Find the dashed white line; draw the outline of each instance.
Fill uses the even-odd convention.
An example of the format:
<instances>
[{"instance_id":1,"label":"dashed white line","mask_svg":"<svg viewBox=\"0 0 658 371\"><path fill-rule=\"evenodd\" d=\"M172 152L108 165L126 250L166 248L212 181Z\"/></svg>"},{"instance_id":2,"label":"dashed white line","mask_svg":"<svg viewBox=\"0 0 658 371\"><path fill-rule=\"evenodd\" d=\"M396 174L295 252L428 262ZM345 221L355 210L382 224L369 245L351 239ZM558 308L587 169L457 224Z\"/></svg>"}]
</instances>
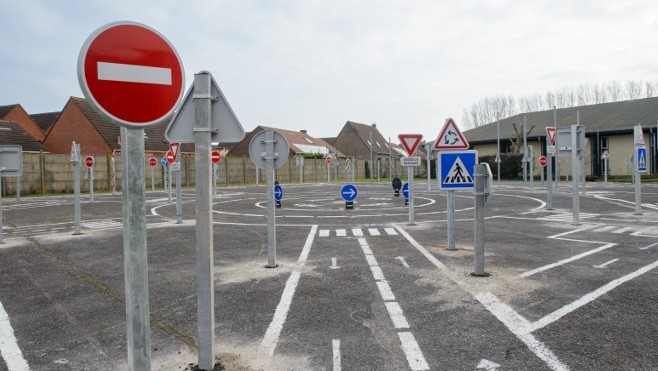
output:
<instances>
[{"instance_id":1,"label":"dashed white line","mask_svg":"<svg viewBox=\"0 0 658 371\"><path fill-rule=\"evenodd\" d=\"M378 229L374 228L368 228L368 232L369 232L371 236L380 236L380 233Z\"/></svg>"},{"instance_id":2,"label":"dashed white line","mask_svg":"<svg viewBox=\"0 0 658 371\"><path fill-rule=\"evenodd\" d=\"M398 234L394 228L384 228L385 232L389 235L398 235Z\"/></svg>"},{"instance_id":3,"label":"dashed white line","mask_svg":"<svg viewBox=\"0 0 658 371\"><path fill-rule=\"evenodd\" d=\"M340 237L344 237L348 234L346 234L346 230L344 229L337 229L336 232L336 236Z\"/></svg>"},{"instance_id":4,"label":"dashed white line","mask_svg":"<svg viewBox=\"0 0 658 371\"><path fill-rule=\"evenodd\" d=\"M333 371L341 371L341 361L340 344L340 340L338 339L333 339L332 342L333 364Z\"/></svg>"},{"instance_id":5,"label":"dashed white line","mask_svg":"<svg viewBox=\"0 0 658 371\"><path fill-rule=\"evenodd\" d=\"M395 301L391 301L385 303L386 308L393 323L394 328L399 329L406 329L410 327L407 321L399 304Z\"/></svg>"},{"instance_id":6,"label":"dashed white line","mask_svg":"<svg viewBox=\"0 0 658 371\"><path fill-rule=\"evenodd\" d=\"M611 232L617 234L618 234L626 232L635 228L632 227L624 227L617 230Z\"/></svg>"},{"instance_id":7,"label":"dashed white line","mask_svg":"<svg viewBox=\"0 0 658 371\"><path fill-rule=\"evenodd\" d=\"M330 230L322 229L324 230L319 230L319 237L329 237L330 233Z\"/></svg>"},{"instance_id":8,"label":"dashed white line","mask_svg":"<svg viewBox=\"0 0 658 371\"><path fill-rule=\"evenodd\" d=\"M415 371L426 370L430 369L419 346L411 332L399 332L398 335L400 339L402 348L406 356L411 369Z\"/></svg>"},{"instance_id":9,"label":"dashed white line","mask_svg":"<svg viewBox=\"0 0 658 371\"><path fill-rule=\"evenodd\" d=\"M638 248L641 250L645 250L658 245L658 243L654 243L647 246Z\"/></svg>"},{"instance_id":10,"label":"dashed white line","mask_svg":"<svg viewBox=\"0 0 658 371\"><path fill-rule=\"evenodd\" d=\"M29 371L30 369L17 343L8 315L3 306L0 302L0 353L9 371Z\"/></svg>"},{"instance_id":11,"label":"dashed white line","mask_svg":"<svg viewBox=\"0 0 658 371\"><path fill-rule=\"evenodd\" d=\"M539 273L568 263L582 258L589 255L605 250L616 245L615 243L609 243L598 248L591 250L585 252L563 260L534 269L520 274L519 277L528 277L537 273Z\"/></svg>"},{"instance_id":12,"label":"dashed white line","mask_svg":"<svg viewBox=\"0 0 658 371\"><path fill-rule=\"evenodd\" d=\"M610 264L611 264L619 260L620 259L614 259L600 265L593 265L593 267L601 269L604 268Z\"/></svg>"},{"instance_id":13,"label":"dashed white line","mask_svg":"<svg viewBox=\"0 0 658 371\"><path fill-rule=\"evenodd\" d=\"M381 296L384 301L395 301L396 299L387 281L383 280L381 281L376 281L377 286L379 290Z\"/></svg>"},{"instance_id":14,"label":"dashed white line","mask_svg":"<svg viewBox=\"0 0 658 371\"><path fill-rule=\"evenodd\" d=\"M370 266L371 271L375 280L385 280L385 278L381 269L379 266Z\"/></svg>"},{"instance_id":15,"label":"dashed white line","mask_svg":"<svg viewBox=\"0 0 658 371\"><path fill-rule=\"evenodd\" d=\"M594 230L594 232L603 232L608 231L612 229L616 228L616 226L612 226L608 225L598 229Z\"/></svg>"},{"instance_id":16,"label":"dashed white line","mask_svg":"<svg viewBox=\"0 0 658 371\"><path fill-rule=\"evenodd\" d=\"M362 230L360 229L352 229L353 236L358 237L362 237L364 235Z\"/></svg>"}]
</instances>

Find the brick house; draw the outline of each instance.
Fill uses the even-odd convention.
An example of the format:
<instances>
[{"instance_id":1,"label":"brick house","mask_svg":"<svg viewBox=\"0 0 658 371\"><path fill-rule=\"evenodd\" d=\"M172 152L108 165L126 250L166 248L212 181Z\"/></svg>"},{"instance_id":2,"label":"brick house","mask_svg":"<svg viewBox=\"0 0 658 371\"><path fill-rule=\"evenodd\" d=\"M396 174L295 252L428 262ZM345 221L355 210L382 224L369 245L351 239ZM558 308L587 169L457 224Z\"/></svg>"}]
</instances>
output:
<instances>
[{"instance_id":1,"label":"brick house","mask_svg":"<svg viewBox=\"0 0 658 371\"><path fill-rule=\"evenodd\" d=\"M325 155L330 153L340 158L345 157L339 150L322 139L309 136L306 130L299 131L293 131L262 126L258 126L245 137L242 141L238 143L227 153L232 156L249 156L249 146L253 137L258 133L265 130L275 130L284 136L288 141L290 147L289 156L308 154L321 154Z\"/></svg>"},{"instance_id":2,"label":"brick house","mask_svg":"<svg viewBox=\"0 0 658 371\"><path fill-rule=\"evenodd\" d=\"M41 129L20 104L14 104L12 105L0 106L0 120L14 122L23 128L25 132L26 132L39 142L43 142L45 135Z\"/></svg>"}]
</instances>

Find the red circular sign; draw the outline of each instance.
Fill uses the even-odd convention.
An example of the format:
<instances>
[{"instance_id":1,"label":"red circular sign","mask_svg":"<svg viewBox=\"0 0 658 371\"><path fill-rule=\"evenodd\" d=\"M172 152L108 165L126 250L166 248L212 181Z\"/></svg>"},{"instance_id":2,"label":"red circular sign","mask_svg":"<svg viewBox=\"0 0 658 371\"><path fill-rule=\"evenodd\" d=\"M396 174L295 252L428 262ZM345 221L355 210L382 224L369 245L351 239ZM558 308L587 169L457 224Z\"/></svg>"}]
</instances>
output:
<instances>
[{"instance_id":1,"label":"red circular sign","mask_svg":"<svg viewBox=\"0 0 658 371\"><path fill-rule=\"evenodd\" d=\"M150 159L149 157L149 164L151 167L155 167L157 164L157 159L155 157L151 157Z\"/></svg>"},{"instance_id":2,"label":"red circular sign","mask_svg":"<svg viewBox=\"0 0 658 371\"><path fill-rule=\"evenodd\" d=\"M221 156L219 151L212 151L211 154L211 159L213 163L219 163Z\"/></svg>"},{"instance_id":3,"label":"red circular sign","mask_svg":"<svg viewBox=\"0 0 658 371\"><path fill-rule=\"evenodd\" d=\"M169 164L173 164L175 162L175 158L172 151L170 150L169 149L166 153L166 157L167 161Z\"/></svg>"},{"instance_id":4,"label":"red circular sign","mask_svg":"<svg viewBox=\"0 0 658 371\"><path fill-rule=\"evenodd\" d=\"M539 164L541 167L545 167L547 164L547 158L545 156L541 156L539 159Z\"/></svg>"},{"instance_id":5,"label":"red circular sign","mask_svg":"<svg viewBox=\"0 0 658 371\"><path fill-rule=\"evenodd\" d=\"M332 162L332 157L326 157L326 162L327 164L331 164Z\"/></svg>"},{"instance_id":6,"label":"red circular sign","mask_svg":"<svg viewBox=\"0 0 658 371\"><path fill-rule=\"evenodd\" d=\"M85 159L85 165L90 168L91 167L93 167L94 163L94 158L91 156L87 156Z\"/></svg>"},{"instance_id":7,"label":"red circular sign","mask_svg":"<svg viewBox=\"0 0 658 371\"><path fill-rule=\"evenodd\" d=\"M103 26L90 35L82 47L78 60L78 78L83 94L96 110L109 119L123 126L143 128L158 123L169 117L178 105L184 93L184 70L179 56L167 39L150 27L135 22L117 22Z\"/></svg>"}]
</instances>

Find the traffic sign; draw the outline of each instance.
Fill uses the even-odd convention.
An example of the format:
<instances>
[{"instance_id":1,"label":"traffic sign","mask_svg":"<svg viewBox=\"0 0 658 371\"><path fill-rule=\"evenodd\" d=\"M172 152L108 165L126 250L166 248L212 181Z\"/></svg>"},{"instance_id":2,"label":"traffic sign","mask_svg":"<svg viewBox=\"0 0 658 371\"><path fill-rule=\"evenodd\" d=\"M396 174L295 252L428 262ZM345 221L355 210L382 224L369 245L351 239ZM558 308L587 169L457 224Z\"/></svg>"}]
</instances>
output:
<instances>
[{"instance_id":1,"label":"traffic sign","mask_svg":"<svg viewBox=\"0 0 658 371\"><path fill-rule=\"evenodd\" d=\"M8 144L6 145L0 145L0 168L1 176L5 177L8 176L23 176L23 153L21 145ZM0 221L0 227L2 224L1 219Z\"/></svg>"},{"instance_id":2,"label":"traffic sign","mask_svg":"<svg viewBox=\"0 0 658 371\"><path fill-rule=\"evenodd\" d=\"M464 137L452 118L448 118L445 123L435 143L434 148L436 150L447 150L468 149L469 145L468 141Z\"/></svg>"},{"instance_id":3,"label":"traffic sign","mask_svg":"<svg viewBox=\"0 0 658 371\"><path fill-rule=\"evenodd\" d=\"M277 184L274 187L274 195L275 201L281 201L283 196L283 191L281 185Z\"/></svg>"},{"instance_id":4,"label":"traffic sign","mask_svg":"<svg viewBox=\"0 0 658 371\"><path fill-rule=\"evenodd\" d=\"M547 135L548 143L549 146L555 146L556 131L556 127L545 127Z\"/></svg>"},{"instance_id":5,"label":"traffic sign","mask_svg":"<svg viewBox=\"0 0 658 371\"><path fill-rule=\"evenodd\" d=\"M332 162L332 157L328 155L326 158L326 162L327 164L331 164Z\"/></svg>"},{"instance_id":6,"label":"traffic sign","mask_svg":"<svg viewBox=\"0 0 658 371\"><path fill-rule=\"evenodd\" d=\"M646 146L645 145L643 130L641 126L642 125L636 125L634 128L635 142L635 146L640 147Z\"/></svg>"},{"instance_id":7,"label":"traffic sign","mask_svg":"<svg viewBox=\"0 0 658 371\"><path fill-rule=\"evenodd\" d=\"M409 183L407 182L405 182L402 187L402 194L405 199L409 199Z\"/></svg>"},{"instance_id":8,"label":"traffic sign","mask_svg":"<svg viewBox=\"0 0 658 371\"><path fill-rule=\"evenodd\" d=\"M341 196L345 202L353 202L358 196L358 191L357 187L351 184L347 184L342 187L341 192Z\"/></svg>"},{"instance_id":9,"label":"traffic sign","mask_svg":"<svg viewBox=\"0 0 658 371\"><path fill-rule=\"evenodd\" d=\"M412 156L416 150L422 138L422 134L400 134L398 137L403 147L407 152L409 156Z\"/></svg>"},{"instance_id":10,"label":"traffic sign","mask_svg":"<svg viewBox=\"0 0 658 371\"><path fill-rule=\"evenodd\" d=\"M605 160L609 159L609 151L607 149L602 151L601 159Z\"/></svg>"},{"instance_id":11,"label":"traffic sign","mask_svg":"<svg viewBox=\"0 0 658 371\"><path fill-rule=\"evenodd\" d=\"M169 149L166 153L166 159L168 164L171 164L175 162L175 157L172 151L170 150Z\"/></svg>"},{"instance_id":12,"label":"traffic sign","mask_svg":"<svg viewBox=\"0 0 658 371\"><path fill-rule=\"evenodd\" d=\"M477 162L477 151L460 151L458 152L439 152L439 161L440 189L465 189L474 188L474 169Z\"/></svg>"},{"instance_id":13,"label":"traffic sign","mask_svg":"<svg viewBox=\"0 0 658 371\"><path fill-rule=\"evenodd\" d=\"M151 167L155 167L157 164L157 159L155 157L151 157L150 159L149 157L149 164Z\"/></svg>"},{"instance_id":14,"label":"traffic sign","mask_svg":"<svg viewBox=\"0 0 658 371\"><path fill-rule=\"evenodd\" d=\"M161 161L161 165L163 166L167 166L168 165L168 161L166 157L162 157L160 163Z\"/></svg>"},{"instance_id":15,"label":"traffic sign","mask_svg":"<svg viewBox=\"0 0 658 371\"><path fill-rule=\"evenodd\" d=\"M221 158L220 152L215 150L211 152L211 159L212 163L219 163Z\"/></svg>"},{"instance_id":16,"label":"traffic sign","mask_svg":"<svg viewBox=\"0 0 658 371\"><path fill-rule=\"evenodd\" d=\"M540 156L539 160L539 164L541 167L545 167L547 164L547 159L544 155Z\"/></svg>"},{"instance_id":17,"label":"traffic sign","mask_svg":"<svg viewBox=\"0 0 658 371\"><path fill-rule=\"evenodd\" d=\"M172 151L174 161L176 161L180 146L180 143L174 142L173 142L169 144L170 148L171 153Z\"/></svg>"},{"instance_id":18,"label":"traffic sign","mask_svg":"<svg viewBox=\"0 0 658 371\"><path fill-rule=\"evenodd\" d=\"M198 74L206 74L210 75L210 95L212 98L210 103L211 107L210 121L211 131L211 142L239 142L243 140L245 136L245 132L237 117L233 111L214 78L208 71L203 71ZM174 141L182 143L194 143L195 110L194 105L194 83L189 89L184 98L180 108L165 130L165 138L170 141Z\"/></svg>"},{"instance_id":19,"label":"traffic sign","mask_svg":"<svg viewBox=\"0 0 658 371\"><path fill-rule=\"evenodd\" d=\"M155 30L145 25L133 22L116 22L104 25L92 33L84 43L80 52L77 65L78 79L82 92L92 106L100 113L111 121L124 126L141 128L159 123L168 118L175 111L184 93L184 71L182 63L176 51L168 40Z\"/></svg>"},{"instance_id":20,"label":"traffic sign","mask_svg":"<svg viewBox=\"0 0 658 371\"><path fill-rule=\"evenodd\" d=\"M637 169L638 173L643 173L647 172L647 152L646 147L636 147L636 153Z\"/></svg>"},{"instance_id":21,"label":"traffic sign","mask_svg":"<svg viewBox=\"0 0 658 371\"><path fill-rule=\"evenodd\" d=\"M79 143L77 146L74 140L72 143L70 155L70 164L75 165L77 165L78 164L80 160L78 156L78 152L76 146L79 147Z\"/></svg>"},{"instance_id":22,"label":"traffic sign","mask_svg":"<svg viewBox=\"0 0 658 371\"><path fill-rule=\"evenodd\" d=\"M287 161L289 152L289 145L287 140L283 135L276 131L272 130L264 130L257 133L252 139L249 146L249 152L250 158L254 164L260 168L266 169L267 168L266 137L268 131L273 131L273 152L272 156L274 161L274 169L278 169L280 167Z\"/></svg>"},{"instance_id":23,"label":"traffic sign","mask_svg":"<svg viewBox=\"0 0 658 371\"><path fill-rule=\"evenodd\" d=\"M89 168L93 167L94 163L94 158L91 156L87 156L85 159L85 165Z\"/></svg>"},{"instance_id":24,"label":"traffic sign","mask_svg":"<svg viewBox=\"0 0 658 371\"><path fill-rule=\"evenodd\" d=\"M421 157L417 156L409 156L407 157L402 157L400 158L400 162L401 166L405 167L412 166L420 166L421 164Z\"/></svg>"}]
</instances>

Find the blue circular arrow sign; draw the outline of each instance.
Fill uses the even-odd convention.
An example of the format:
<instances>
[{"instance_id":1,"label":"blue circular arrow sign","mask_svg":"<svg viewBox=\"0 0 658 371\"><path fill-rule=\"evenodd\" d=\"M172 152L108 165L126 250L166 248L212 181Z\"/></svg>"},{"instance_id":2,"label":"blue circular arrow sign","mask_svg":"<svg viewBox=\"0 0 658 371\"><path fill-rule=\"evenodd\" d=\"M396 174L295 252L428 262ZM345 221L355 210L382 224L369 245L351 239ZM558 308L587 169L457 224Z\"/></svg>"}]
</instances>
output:
<instances>
[{"instance_id":1,"label":"blue circular arrow sign","mask_svg":"<svg viewBox=\"0 0 658 371\"><path fill-rule=\"evenodd\" d=\"M283 192L282 187L278 184L274 186L274 197L276 201L281 201L283 196Z\"/></svg>"},{"instance_id":2,"label":"blue circular arrow sign","mask_svg":"<svg viewBox=\"0 0 658 371\"><path fill-rule=\"evenodd\" d=\"M405 182L402 187L402 193L404 198L409 199L409 183L407 182Z\"/></svg>"},{"instance_id":3,"label":"blue circular arrow sign","mask_svg":"<svg viewBox=\"0 0 658 371\"><path fill-rule=\"evenodd\" d=\"M348 185L343 186L341 190L341 197L347 202L351 202L355 200L358 196L358 192L357 187L351 184L346 184Z\"/></svg>"},{"instance_id":4,"label":"blue circular arrow sign","mask_svg":"<svg viewBox=\"0 0 658 371\"><path fill-rule=\"evenodd\" d=\"M162 157L161 162L162 166L167 166L168 164L166 157Z\"/></svg>"}]
</instances>

